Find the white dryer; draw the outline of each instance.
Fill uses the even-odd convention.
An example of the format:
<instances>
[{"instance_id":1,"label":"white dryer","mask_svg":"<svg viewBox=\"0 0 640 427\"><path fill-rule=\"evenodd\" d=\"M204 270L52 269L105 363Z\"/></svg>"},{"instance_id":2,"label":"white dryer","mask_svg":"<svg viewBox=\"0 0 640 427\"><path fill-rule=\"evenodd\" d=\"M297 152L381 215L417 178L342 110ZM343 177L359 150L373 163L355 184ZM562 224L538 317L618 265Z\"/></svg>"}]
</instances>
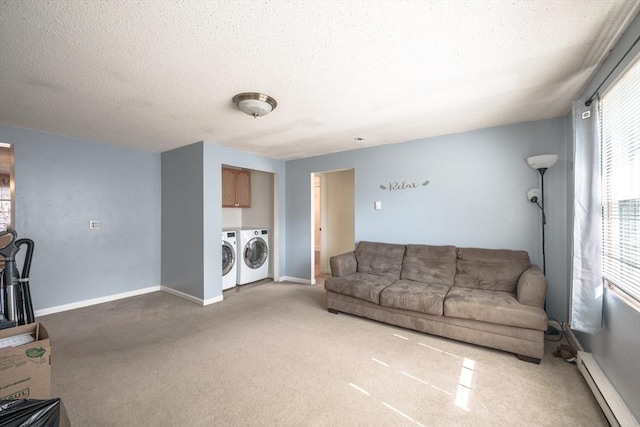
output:
<instances>
[{"instance_id":1,"label":"white dryer","mask_svg":"<svg viewBox=\"0 0 640 427\"><path fill-rule=\"evenodd\" d=\"M242 285L264 279L268 277L269 260L268 229L247 229L238 231L238 280L237 284Z\"/></svg>"},{"instance_id":2,"label":"white dryer","mask_svg":"<svg viewBox=\"0 0 640 427\"><path fill-rule=\"evenodd\" d=\"M236 285L237 279L237 238L236 240L237 231L222 231L222 289L224 290L232 288Z\"/></svg>"}]
</instances>

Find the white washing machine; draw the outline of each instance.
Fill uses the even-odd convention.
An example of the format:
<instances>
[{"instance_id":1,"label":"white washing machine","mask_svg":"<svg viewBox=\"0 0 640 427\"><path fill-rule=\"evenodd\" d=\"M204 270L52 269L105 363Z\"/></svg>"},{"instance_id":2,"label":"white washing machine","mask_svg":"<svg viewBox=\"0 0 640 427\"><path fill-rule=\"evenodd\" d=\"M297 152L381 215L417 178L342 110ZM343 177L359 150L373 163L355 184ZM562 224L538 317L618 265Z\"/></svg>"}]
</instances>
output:
<instances>
[{"instance_id":1,"label":"white washing machine","mask_svg":"<svg viewBox=\"0 0 640 427\"><path fill-rule=\"evenodd\" d=\"M237 284L242 285L264 279L268 277L269 260L268 229L246 229L238 231L238 258L238 279Z\"/></svg>"},{"instance_id":2,"label":"white washing machine","mask_svg":"<svg viewBox=\"0 0 640 427\"><path fill-rule=\"evenodd\" d=\"M237 231L222 231L222 289L224 290L232 288L236 285L237 281L237 235Z\"/></svg>"}]
</instances>

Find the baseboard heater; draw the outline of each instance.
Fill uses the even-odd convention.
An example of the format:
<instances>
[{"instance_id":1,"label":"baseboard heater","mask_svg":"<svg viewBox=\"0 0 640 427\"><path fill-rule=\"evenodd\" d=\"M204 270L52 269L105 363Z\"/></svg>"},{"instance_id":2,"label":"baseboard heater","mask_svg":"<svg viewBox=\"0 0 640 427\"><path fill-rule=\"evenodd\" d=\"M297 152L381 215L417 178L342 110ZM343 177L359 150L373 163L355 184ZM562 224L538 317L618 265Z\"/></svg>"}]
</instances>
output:
<instances>
[{"instance_id":1,"label":"baseboard heater","mask_svg":"<svg viewBox=\"0 0 640 427\"><path fill-rule=\"evenodd\" d=\"M640 425L631 412L614 387L604 373L591 353L579 351L577 359L577 366L588 384L611 426L616 427L639 427Z\"/></svg>"}]
</instances>

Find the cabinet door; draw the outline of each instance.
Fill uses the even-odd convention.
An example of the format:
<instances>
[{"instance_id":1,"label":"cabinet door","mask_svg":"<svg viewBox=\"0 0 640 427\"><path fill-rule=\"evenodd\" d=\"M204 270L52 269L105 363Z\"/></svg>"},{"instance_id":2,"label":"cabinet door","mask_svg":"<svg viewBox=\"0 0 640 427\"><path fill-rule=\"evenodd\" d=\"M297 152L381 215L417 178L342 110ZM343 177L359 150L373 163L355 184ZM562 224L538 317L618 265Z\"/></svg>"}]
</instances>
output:
<instances>
[{"instance_id":1,"label":"cabinet door","mask_svg":"<svg viewBox=\"0 0 640 427\"><path fill-rule=\"evenodd\" d=\"M236 171L231 169L222 168L222 207L236 207Z\"/></svg>"},{"instance_id":2,"label":"cabinet door","mask_svg":"<svg viewBox=\"0 0 640 427\"><path fill-rule=\"evenodd\" d=\"M236 202L238 207L251 207L251 175L250 171L242 171L238 170L240 171L236 171Z\"/></svg>"}]
</instances>

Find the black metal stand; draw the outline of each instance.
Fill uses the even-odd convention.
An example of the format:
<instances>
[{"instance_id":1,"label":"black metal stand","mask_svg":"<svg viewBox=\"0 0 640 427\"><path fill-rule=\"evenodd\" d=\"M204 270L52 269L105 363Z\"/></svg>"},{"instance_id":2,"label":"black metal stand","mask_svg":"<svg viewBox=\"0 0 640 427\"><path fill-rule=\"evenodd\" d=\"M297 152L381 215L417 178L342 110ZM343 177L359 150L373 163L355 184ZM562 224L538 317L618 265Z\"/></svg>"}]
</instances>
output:
<instances>
[{"instance_id":1,"label":"black metal stand","mask_svg":"<svg viewBox=\"0 0 640 427\"><path fill-rule=\"evenodd\" d=\"M537 204L537 200L534 201L540 208L542 212L542 254L543 272L546 278L546 268L545 239L545 235L546 217L544 207L544 175L547 169L548 168L540 168L538 170L541 176L541 204ZM550 325L549 325L544 335L551 335L551 336L560 334L560 331L556 328ZM544 305L544 309L546 312L546 297L545 300Z\"/></svg>"}]
</instances>

